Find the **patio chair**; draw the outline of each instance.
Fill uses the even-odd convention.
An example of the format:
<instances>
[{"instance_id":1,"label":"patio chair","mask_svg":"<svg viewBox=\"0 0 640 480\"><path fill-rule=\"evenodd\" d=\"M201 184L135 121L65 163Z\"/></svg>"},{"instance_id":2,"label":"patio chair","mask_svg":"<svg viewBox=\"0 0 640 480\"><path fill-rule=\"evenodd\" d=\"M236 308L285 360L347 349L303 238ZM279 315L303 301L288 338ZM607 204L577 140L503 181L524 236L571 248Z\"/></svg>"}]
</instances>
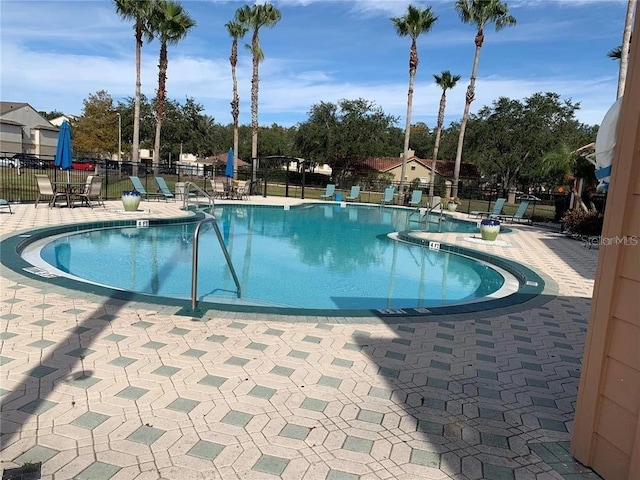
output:
<instances>
[{"instance_id":1,"label":"patio chair","mask_svg":"<svg viewBox=\"0 0 640 480\"><path fill-rule=\"evenodd\" d=\"M239 200L245 200L243 199L249 200L250 188L251 184L251 180L246 180L244 183L239 186L236 192L236 198Z\"/></svg>"},{"instance_id":2,"label":"patio chair","mask_svg":"<svg viewBox=\"0 0 640 480\"><path fill-rule=\"evenodd\" d=\"M344 199L347 201L356 201L359 199L360 195L360 186L352 186L351 189L350 194Z\"/></svg>"},{"instance_id":3,"label":"patio chair","mask_svg":"<svg viewBox=\"0 0 640 480\"><path fill-rule=\"evenodd\" d=\"M409 200L408 205L412 207L421 207L422 201L422 197L423 193L422 190L413 190L412 193L411 199Z\"/></svg>"},{"instance_id":4,"label":"patio chair","mask_svg":"<svg viewBox=\"0 0 640 480\"><path fill-rule=\"evenodd\" d=\"M175 196L170 190L164 178L162 177L157 177L156 175L155 180L160 192L165 198L165 200L171 199L175 201Z\"/></svg>"},{"instance_id":5,"label":"patio chair","mask_svg":"<svg viewBox=\"0 0 640 480\"><path fill-rule=\"evenodd\" d=\"M213 198L226 198L227 194L227 189L226 191L225 185L222 179L216 178L214 179L210 179L210 183L213 190Z\"/></svg>"},{"instance_id":6,"label":"patio chair","mask_svg":"<svg viewBox=\"0 0 640 480\"><path fill-rule=\"evenodd\" d=\"M478 216L483 217L481 216L486 216L490 218L497 218L501 213L505 203L506 203L506 198L498 198L494 204L494 208L492 212L480 211L471 211L468 215Z\"/></svg>"},{"instance_id":7,"label":"patio chair","mask_svg":"<svg viewBox=\"0 0 640 480\"><path fill-rule=\"evenodd\" d=\"M392 203L395 192L395 187L391 186L385 188L383 196L380 202L381 205L384 205Z\"/></svg>"},{"instance_id":8,"label":"patio chair","mask_svg":"<svg viewBox=\"0 0 640 480\"><path fill-rule=\"evenodd\" d=\"M335 195L335 184L328 184L326 187L325 193L320 196L320 199L333 200L333 199Z\"/></svg>"},{"instance_id":9,"label":"patio chair","mask_svg":"<svg viewBox=\"0 0 640 480\"><path fill-rule=\"evenodd\" d=\"M503 221L509 221L511 222L524 220L528 223L530 223L530 219L524 218L524 214L525 214L527 210L529 205L529 201L522 201L519 205L517 211L512 215L500 215L498 218Z\"/></svg>"},{"instance_id":10,"label":"patio chair","mask_svg":"<svg viewBox=\"0 0 640 480\"><path fill-rule=\"evenodd\" d=\"M0 199L0 209L4 208L8 208L10 214L12 214L13 213L11 209L11 207L8 201L4 199Z\"/></svg>"},{"instance_id":11,"label":"patio chair","mask_svg":"<svg viewBox=\"0 0 640 480\"><path fill-rule=\"evenodd\" d=\"M159 200L162 196L164 199L164 195L156 193L147 192L139 177L135 176L129 176L135 190L140 193L141 197L146 198L148 201L151 196Z\"/></svg>"},{"instance_id":12,"label":"patio chair","mask_svg":"<svg viewBox=\"0 0 640 480\"><path fill-rule=\"evenodd\" d=\"M97 176L90 176L86 179L88 180L88 184L82 192L75 195L75 197L80 199L82 202L82 204L85 204L91 208L93 208L91 201L96 201L98 206L102 205L103 208L105 208L104 202L101 196L102 184L102 178Z\"/></svg>"},{"instance_id":13,"label":"patio chair","mask_svg":"<svg viewBox=\"0 0 640 480\"><path fill-rule=\"evenodd\" d=\"M55 191L52 186L50 178L46 175L41 175L36 174L35 176L37 183L38 188L38 192L34 208L36 208L41 198L45 197L49 197L49 207L55 206L55 203L58 198L65 198L68 202L68 196L67 192Z\"/></svg>"}]
</instances>

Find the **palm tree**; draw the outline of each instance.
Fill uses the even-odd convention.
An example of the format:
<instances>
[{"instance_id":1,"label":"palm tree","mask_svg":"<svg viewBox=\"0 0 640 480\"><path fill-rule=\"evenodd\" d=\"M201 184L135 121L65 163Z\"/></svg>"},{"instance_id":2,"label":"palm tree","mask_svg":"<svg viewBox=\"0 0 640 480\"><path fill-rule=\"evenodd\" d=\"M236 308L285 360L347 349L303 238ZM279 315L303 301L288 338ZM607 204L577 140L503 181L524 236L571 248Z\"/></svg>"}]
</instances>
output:
<instances>
[{"instance_id":1,"label":"palm tree","mask_svg":"<svg viewBox=\"0 0 640 480\"><path fill-rule=\"evenodd\" d=\"M154 34L160 41L158 87L156 101L156 127L153 158L155 176L159 174L160 146L161 129L164 116L164 105L166 97L166 76L168 65L168 44L175 44L185 37L190 29L195 26L195 22L188 14L179 3L172 0L160 0L152 18L150 26Z\"/></svg>"},{"instance_id":2,"label":"palm tree","mask_svg":"<svg viewBox=\"0 0 640 480\"><path fill-rule=\"evenodd\" d=\"M480 51L484 41L484 29L489 23L494 23L496 32L507 26L512 26L516 24L516 19L510 14L506 4L499 0L457 0L455 6L463 23L470 23L477 27L475 39L475 53L471 75L465 98L465 106L461 123L455 163L452 196L457 196L460 169L465 131L471 104L475 98L475 87Z\"/></svg>"},{"instance_id":3,"label":"palm tree","mask_svg":"<svg viewBox=\"0 0 640 480\"><path fill-rule=\"evenodd\" d=\"M561 143L553 150L545 154L540 165L539 170L540 174L544 176L561 177L566 181L572 184L571 192L579 207L584 211L588 211L589 209L582 199L578 188L579 178L577 168L579 154L579 150L573 150L565 143Z\"/></svg>"},{"instance_id":4,"label":"palm tree","mask_svg":"<svg viewBox=\"0 0 640 480\"><path fill-rule=\"evenodd\" d=\"M134 25L136 48L136 82L134 102L134 113L133 132L132 151L133 175L137 175L139 159L140 108L141 84L141 51L143 44L143 37L144 35L149 43L153 38L148 25L157 0L114 0L117 12L124 20L134 20Z\"/></svg>"},{"instance_id":5,"label":"palm tree","mask_svg":"<svg viewBox=\"0 0 640 480\"><path fill-rule=\"evenodd\" d=\"M399 189L401 192L405 179L405 173L409 148L412 105L415 77L419 61L417 49L417 38L423 33L428 33L437 19L433 14L430 6L422 10L409 4L407 13L403 16L390 18L396 29L396 33L401 37L409 36L411 39L411 43L409 65L409 81L405 133L402 165Z\"/></svg>"},{"instance_id":6,"label":"palm tree","mask_svg":"<svg viewBox=\"0 0 640 480\"><path fill-rule=\"evenodd\" d=\"M635 8L636 0L628 0L627 12L623 34L623 42L619 49L620 66L619 71L619 77L617 93L617 98L620 98L624 93L626 78L628 67L629 53L631 38L633 16Z\"/></svg>"},{"instance_id":7,"label":"palm tree","mask_svg":"<svg viewBox=\"0 0 640 480\"><path fill-rule=\"evenodd\" d=\"M438 153L445 112L446 102L446 91L455 87L455 86L462 76L458 75L452 75L450 71L444 71L439 75L433 75L437 85L442 88L442 93L440 101L439 108L435 140L432 164L432 176L429 191L429 198L430 206L434 194L435 172Z\"/></svg>"},{"instance_id":8,"label":"palm tree","mask_svg":"<svg viewBox=\"0 0 640 480\"><path fill-rule=\"evenodd\" d=\"M231 111L233 119L233 141L234 165L237 165L239 136L238 130L239 118L239 99L237 85L236 69L238 57L238 40L243 37L247 33L248 29L246 26L236 21L230 21L225 26L229 34L232 38L232 44L231 53L229 58L232 70L233 92L233 99L231 103ZM237 179L237 170L234 170L234 179Z\"/></svg>"},{"instance_id":9,"label":"palm tree","mask_svg":"<svg viewBox=\"0 0 640 480\"><path fill-rule=\"evenodd\" d=\"M261 48L259 41L259 31L261 27L272 27L276 25L281 18L280 10L268 3L250 6L246 5L236 11L236 20L247 28L252 30L252 40L251 45L246 45L252 54L252 62L253 66L252 77L251 97L252 131L252 181L256 181L258 145L258 98L259 84L258 67L260 62L264 60L264 53Z\"/></svg>"}]
</instances>

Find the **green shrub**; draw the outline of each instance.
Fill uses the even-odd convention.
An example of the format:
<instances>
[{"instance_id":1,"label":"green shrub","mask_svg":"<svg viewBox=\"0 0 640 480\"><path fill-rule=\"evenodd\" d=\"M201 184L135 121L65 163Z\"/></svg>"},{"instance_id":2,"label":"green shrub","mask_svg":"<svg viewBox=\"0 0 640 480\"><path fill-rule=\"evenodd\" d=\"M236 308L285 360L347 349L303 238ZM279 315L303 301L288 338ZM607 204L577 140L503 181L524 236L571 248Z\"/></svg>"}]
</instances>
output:
<instances>
[{"instance_id":1,"label":"green shrub","mask_svg":"<svg viewBox=\"0 0 640 480\"><path fill-rule=\"evenodd\" d=\"M604 217L601 213L593 211L586 211L579 209L575 209L565 213L561 220L564 230L577 235L584 236L597 236L601 235Z\"/></svg>"}]
</instances>

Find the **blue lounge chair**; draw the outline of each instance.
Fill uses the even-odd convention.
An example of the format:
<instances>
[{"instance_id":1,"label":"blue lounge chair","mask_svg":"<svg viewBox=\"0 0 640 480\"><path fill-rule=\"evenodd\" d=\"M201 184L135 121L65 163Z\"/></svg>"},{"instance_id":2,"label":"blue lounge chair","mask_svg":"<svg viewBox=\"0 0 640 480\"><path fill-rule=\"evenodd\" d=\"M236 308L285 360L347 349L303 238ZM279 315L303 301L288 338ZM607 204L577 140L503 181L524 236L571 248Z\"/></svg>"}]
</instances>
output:
<instances>
[{"instance_id":1,"label":"blue lounge chair","mask_svg":"<svg viewBox=\"0 0 640 480\"><path fill-rule=\"evenodd\" d=\"M420 207L422 203L422 197L423 193L422 190L413 190L411 198L408 203L409 206L416 207Z\"/></svg>"},{"instance_id":2,"label":"blue lounge chair","mask_svg":"<svg viewBox=\"0 0 640 480\"><path fill-rule=\"evenodd\" d=\"M352 185L350 194L344 199L347 201L355 201L359 199L360 195L360 186L353 186Z\"/></svg>"},{"instance_id":3,"label":"blue lounge chair","mask_svg":"<svg viewBox=\"0 0 640 480\"><path fill-rule=\"evenodd\" d=\"M506 198L498 198L494 204L494 208L492 212L480 211L471 211L468 215L478 216L483 217L481 216L486 216L490 218L498 218L501 213L505 203L506 203Z\"/></svg>"},{"instance_id":4,"label":"blue lounge chair","mask_svg":"<svg viewBox=\"0 0 640 480\"><path fill-rule=\"evenodd\" d=\"M166 200L170 199L175 200L175 195L171 192L166 183L165 179L162 177L155 177L155 181L158 186L160 193L160 194L164 196Z\"/></svg>"},{"instance_id":5,"label":"blue lounge chair","mask_svg":"<svg viewBox=\"0 0 640 480\"><path fill-rule=\"evenodd\" d=\"M147 192L139 177L135 176L129 176L135 190L140 193L141 197L149 199L149 197L154 197L159 200L162 196L164 199L164 195L156 193Z\"/></svg>"},{"instance_id":6,"label":"blue lounge chair","mask_svg":"<svg viewBox=\"0 0 640 480\"><path fill-rule=\"evenodd\" d=\"M333 199L335 195L335 184L327 184L325 193L320 196L320 199L333 200Z\"/></svg>"},{"instance_id":7,"label":"blue lounge chair","mask_svg":"<svg viewBox=\"0 0 640 480\"><path fill-rule=\"evenodd\" d=\"M393 198L395 193L395 187L392 186L390 187L385 188L383 196L381 200L380 204L383 205L389 204L393 202Z\"/></svg>"},{"instance_id":8,"label":"blue lounge chair","mask_svg":"<svg viewBox=\"0 0 640 480\"><path fill-rule=\"evenodd\" d=\"M512 222L516 221L524 220L528 223L530 223L530 220L524 217L529 205L529 201L522 201L519 205L517 211L512 215L500 215L498 218L501 220L507 220Z\"/></svg>"}]
</instances>

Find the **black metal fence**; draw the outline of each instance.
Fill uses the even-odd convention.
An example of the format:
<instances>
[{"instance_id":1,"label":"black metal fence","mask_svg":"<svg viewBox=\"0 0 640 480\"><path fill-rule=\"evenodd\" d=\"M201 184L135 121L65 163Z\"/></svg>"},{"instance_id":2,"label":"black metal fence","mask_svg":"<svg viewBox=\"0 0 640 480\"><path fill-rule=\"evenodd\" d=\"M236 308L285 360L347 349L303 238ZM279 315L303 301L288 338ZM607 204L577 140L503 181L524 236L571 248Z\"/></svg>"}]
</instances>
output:
<instances>
[{"instance_id":1,"label":"black metal fence","mask_svg":"<svg viewBox=\"0 0 640 480\"><path fill-rule=\"evenodd\" d=\"M84 183L88 175L100 175L103 179L103 198L107 200L120 198L123 191L129 191L134 188L128 176L136 173L148 192L156 192L158 188L154 179L154 169L152 165L143 163L136 165L130 163L104 162L98 165L87 162L77 162L71 171L63 171L53 166L53 157L40 156L38 161L26 162L18 168L6 160L0 167L0 197L12 203L24 203L35 202L38 191L35 174L46 174L54 182ZM272 169L268 171L260 170L251 192L254 195L287 196L296 198L319 199L328 184L334 180L322 174L307 173L303 176L300 172ZM348 184L337 186L336 192L343 200L349 194L351 185L361 185L360 202L379 204L385 187L395 185L397 193L393 200L397 204L408 204L413 190L421 190L423 194L423 203L426 204L430 185L413 183L405 184L400 192L398 183L368 177L363 179L351 178ZM515 203L505 205L504 214L514 213L520 200L528 200L530 205L527 217L542 221L559 221L561 216L569 207L570 194L562 193L536 193L532 195L516 195ZM212 192L213 188L211 180L218 176L224 176L224 165L176 166L160 165L157 169L159 175L163 177L170 189L174 192L176 183L191 181L207 192ZM462 200L457 211L468 213L475 210L490 211L498 197L510 198L505 190L483 188L471 182L462 182L459 187L458 197ZM440 181L434 185L434 194L443 198L447 196L446 186ZM596 196L589 199L600 211L604 211L604 196ZM238 178L241 182L251 177L251 168L240 168L238 172ZM268 176L265 190L264 175Z\"/></svg>"},{"instance_id":2,"label":"black metal fence","mask_svg":"<svg viewBox=\"0 0 640 480\"><path fill-rule=\"evenodd\" d=\"M53 183L66 182L77 184L85 182L88 175L98 175L103 178L102 195L105 200L120 198L123 191L133 191L133 185L129 179L130 175L137 174L148 192L156 192L158 187L154 179L153 167L147 164L133 165L129 163L104 162L99 165L88 163L74 163L74 169L67 171L63 171L53 166L53 158L37 163L23 164L19 167L9 164L0 165L0 197L12 203L24 203L35 202L38 192L35 174L46 174ZM166 167L159 167L159 176L163 177L170 189L174 190L176 183L189 181L193 182L206 191L213 191L210 180L216 175L224 175L224 171L217 171L211 167L194 167L183 166L174 167L170 170ZM248 177L249 172L239 172L239 179L243 180Z\"/></svg>"}]
</instances>

